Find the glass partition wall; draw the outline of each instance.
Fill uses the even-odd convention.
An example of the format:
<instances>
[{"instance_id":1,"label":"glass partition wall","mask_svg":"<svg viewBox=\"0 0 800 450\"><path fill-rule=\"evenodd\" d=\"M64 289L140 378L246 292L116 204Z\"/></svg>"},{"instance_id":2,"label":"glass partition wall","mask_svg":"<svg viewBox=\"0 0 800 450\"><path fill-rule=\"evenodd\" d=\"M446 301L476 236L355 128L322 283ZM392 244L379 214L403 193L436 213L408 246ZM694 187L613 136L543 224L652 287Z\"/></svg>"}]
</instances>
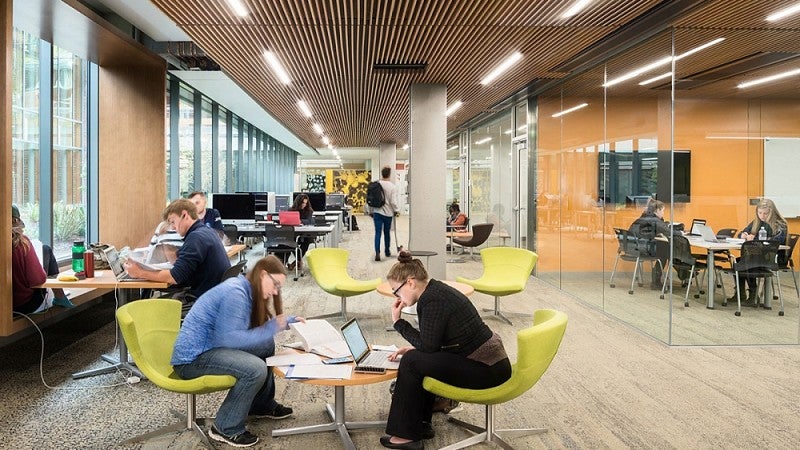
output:
<instances>
[{"instance_id":1,"label":"glass partition wall","mask_svg":"<svg viewBox=\"0 0 800 450\"><path fill-rule=\"evenodd\" d=\"M747 87L740 84L792 69L791 58L741 66L757 45L760 52L791 51L791 39L761 39L749 32L673 28L537 97L535 164L536 199L535 248L539 255L536 276L656 338L672 345L798 344L798 294L790 272L782 272L764 296L763 281L759 291L761 307L742 306L740 316L736 316L735 285L728 256L740 257L740 242L728 243L732 250L715 252L715 284L709 293L709 276L701 269L688 288L668 262L677 256L676 236L630 246L620 246L620 238L642 214L650 197L665 203L664 221L683 224L688 232L693 219L703 219L714 232L733 227L738 235L756 216L755 205L762 196L773 200L788 222L788 234L800 233L800 177L795 176L800 158L800 102L796 77ZM710 244L690 235L690 251L698 262L705 262ZM653 278L653 265L665 263L661 279ZM636 263L637 249L642 249L641 264ZM797 266L798 254L791 255ZM782 299L784 315L779 314Z\"/></svg>"}]
</instances>

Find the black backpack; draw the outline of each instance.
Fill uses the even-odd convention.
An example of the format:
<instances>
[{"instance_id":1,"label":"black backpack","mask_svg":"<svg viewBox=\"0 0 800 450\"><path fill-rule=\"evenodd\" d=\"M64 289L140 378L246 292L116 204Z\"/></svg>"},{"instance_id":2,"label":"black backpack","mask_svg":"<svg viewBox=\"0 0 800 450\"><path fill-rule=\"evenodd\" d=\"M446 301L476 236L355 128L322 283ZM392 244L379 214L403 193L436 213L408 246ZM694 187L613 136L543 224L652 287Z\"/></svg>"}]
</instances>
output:
<instances>
[{"instance_id":1,"label":"black backpack","mask_svg":"<svg viewBox=\"0 0 800 450\"><path fill-rule=\"evenodd\" d=\"M367 189L366 198L366 202L370 207L377 208L384 206L385 202L385 197L383 188L379 181L373 181L368 184Z\"/></svg>"}]
</instances>

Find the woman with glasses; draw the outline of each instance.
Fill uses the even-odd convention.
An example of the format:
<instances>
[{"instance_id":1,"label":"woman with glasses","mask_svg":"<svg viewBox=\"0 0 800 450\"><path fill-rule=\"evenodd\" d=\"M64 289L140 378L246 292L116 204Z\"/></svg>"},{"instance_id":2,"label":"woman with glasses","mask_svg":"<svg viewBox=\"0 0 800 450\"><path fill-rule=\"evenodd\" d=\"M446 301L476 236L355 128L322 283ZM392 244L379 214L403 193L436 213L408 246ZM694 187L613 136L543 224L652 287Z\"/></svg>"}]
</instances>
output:
<instances>
[{"instance_id":1,"label":"woman with glasses","mask_svg":"<svg viewBox=\"0 0 800 450\"><path fill-rule=\"evenodd\" d=\"M422 381L426 375L458 387L474 389L483 389L497 386L511 378L511 366L499 336L484 323L473 304L457 290L437 280L429 279L426 269L420 260L412 258L408 251L400 251L398 261L386 275L396 298L392 306L393 327L412 345L400 348L389 357L394 360L402 356L387 422L386 435L379 439L384 447L402 449L424 449L422 439L430 439L435 435L431 424L432 408L435 396L422 388ZM418 330L400 316L402 308L417 304Z\"/></svg>"},{"instance_id":2,"label":"woman with glasses","mask_svg":"<svg viewBox=\"0 0 800 450\"><path fill-rule=\"evenodd\" d=\"M196 302L185 318L176 341L171 362L176 372L183 378L190 379L205 375L233 375L237 380L221 405L208 434L212 439L241 447L255 445L259 438L245 429L245 422L248 417L282 419L290 416L293 410L275 402L275 384L271 368L266 365L265 358L274 355L275 349L274 335L295 321L305 322L302 317L288 316L283 313L281 287L286 281L286 269L282 262L272 254L259 260L247 274L231 278L204 293Z\"/></svg>"}]
</instances>

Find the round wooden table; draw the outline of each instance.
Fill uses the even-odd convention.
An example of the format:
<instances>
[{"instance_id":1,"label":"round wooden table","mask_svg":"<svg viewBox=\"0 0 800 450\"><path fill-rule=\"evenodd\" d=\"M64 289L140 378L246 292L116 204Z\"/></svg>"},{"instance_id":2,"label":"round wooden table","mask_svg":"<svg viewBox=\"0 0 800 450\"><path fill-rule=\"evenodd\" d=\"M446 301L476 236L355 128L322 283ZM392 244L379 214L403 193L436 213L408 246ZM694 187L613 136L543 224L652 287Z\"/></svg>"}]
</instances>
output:
<instances>
[{"instance_id":1,"label":"round wooden table","mask_svg":"<svg viewBox=\"0 0 800 450\"><path fill-rule=\"evenodd\" d=\"M360 373L353 372L350 379L299 379L293 380L301 383L334 387L335 396L333 405L326 403L326 409L331 419L329 423L272 430L272 436L276 437L289 435L333 431L338 433L342 441L343 447L348 450L355 450L356 448L348 432L348 430L370 428L385 428L387 421L346 422L345 403L345 386L356 386L377 383L394 379L397 375L397 370L386 370L385 373L376 374ZM274 373L281 377L286 376L280 367L273 367Z\"/></svg>"}]
</instances>

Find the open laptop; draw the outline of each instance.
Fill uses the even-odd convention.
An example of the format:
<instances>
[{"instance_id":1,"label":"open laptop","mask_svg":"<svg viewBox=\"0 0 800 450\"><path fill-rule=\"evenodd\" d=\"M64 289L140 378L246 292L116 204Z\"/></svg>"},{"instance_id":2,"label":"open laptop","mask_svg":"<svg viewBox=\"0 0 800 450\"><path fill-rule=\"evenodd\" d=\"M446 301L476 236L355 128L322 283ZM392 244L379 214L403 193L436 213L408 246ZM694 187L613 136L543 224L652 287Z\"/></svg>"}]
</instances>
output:
<instances>
[{"instance_id":1,"label":"open laptop","mask_svg":"<svg viewBox=\"0 0 800 450\"><path fill-rule=\"evenodd\" d=\"M103 250L103 256L114 274L118 281L122 282L127 281L142 281L142 279L131 277L124 269L117 250L114 246L109 246Z\"/></svg>"},{"instance_id":2,"label":"open laptop","mask_svg":"<svg viewBox=\"0 0 800 450\"><path fill-rule=\"evenodd\" d=\"M300 217L299 211L279 211L279 224L282 225L297 226L301 226L302 224Z\"/></svg>"},{"instance_id":3,"label":"open laptop","mask_svg":"<svg viewBox=\"0 0 800 450\"><path fill-rule=\"evenodd\" d=\"M700 232L697 228L697 226L702 225L706 225L706 220L702 219L693 219L689 234L691 236L701 236Z\"/></svg>"},{"instance_id":4,"label":"open laptop","mask_svg":"<svg viewBox=\"0 0 800 450\"><path fill-rule=\"evenodd\" d=\"M695 226L695 227L704 241L710 242L721 243L726 242L723 240L717 239L716 235L712 229L712 228L704 224L699 224Z\"/></svg>"},{"instance_id":5,"label":"open laptop","mask_svg":"<svg viewBox=\"0 0 800 450\"><path fill-rule=\"evenodd\" d=\"M392 352L386 351L370 350L362 331L356 319L354 317L340 327L344 339L355 361L357 370L362 367L371 367L385 369L398 369L399 365L399 361L391 361L387 358Z\"/></svg>"}]
</instances>

